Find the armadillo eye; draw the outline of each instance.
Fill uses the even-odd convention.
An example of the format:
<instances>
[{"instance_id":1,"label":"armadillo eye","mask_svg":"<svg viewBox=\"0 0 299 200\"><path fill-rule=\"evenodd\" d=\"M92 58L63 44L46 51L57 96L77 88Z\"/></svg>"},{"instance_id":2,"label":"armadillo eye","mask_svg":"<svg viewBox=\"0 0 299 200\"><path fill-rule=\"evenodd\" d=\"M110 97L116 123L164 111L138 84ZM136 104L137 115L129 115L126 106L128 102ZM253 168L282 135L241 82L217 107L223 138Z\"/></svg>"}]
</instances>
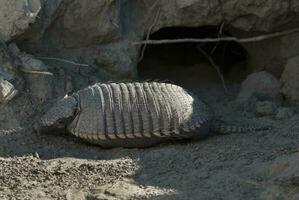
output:
<instances>
[{"instance_id":1,"label":"armadillo eye","mask_svg":"<svg viewBox=\"0 0 299 200\"><path fill-rule=\"evenodd\" d=\"M56 122L59 124L64 124L64 120L62 119L60 119Z\"/></svg>"},{"instance_id":2,"label":"armadillo eye","mask_svg":"<svg viewBox=\"0 0 299 200\"><path fill-rule=\"evenodd\" d=\"M74 111L74 115L78 115L80 111L80 109L79 108L75 108Z\"/></svg>"}]
</instances>

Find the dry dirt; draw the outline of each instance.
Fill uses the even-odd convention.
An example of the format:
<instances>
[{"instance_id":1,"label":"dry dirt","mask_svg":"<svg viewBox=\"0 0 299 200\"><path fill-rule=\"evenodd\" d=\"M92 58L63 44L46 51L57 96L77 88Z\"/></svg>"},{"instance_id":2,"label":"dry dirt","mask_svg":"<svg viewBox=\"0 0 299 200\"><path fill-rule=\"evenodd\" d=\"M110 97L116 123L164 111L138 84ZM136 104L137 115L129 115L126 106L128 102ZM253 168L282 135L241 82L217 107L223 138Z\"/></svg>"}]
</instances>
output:
<instances>
[{"instance_id":1,"label":"dry dirt","mask_svg":"<svg viewBox=\"0 0 299 200\"><path fill-rule=\"evenodd\" d=\"M161 45L155 48L146 47L153 50L146 52L141 62L138 65L146 75L139 72L139 76L150 79L168 80L191 89L215 109L216 115L225 121L235 122L236 124L259 124L272 126L274 129L254 133L215 135L200 141L173 142L175 143L162 144L148 149L102 149L62 133L38 134L30 131L0 135L0 199L35 199L99 200L99 199L299 200L299 108L289 119L276 120L274 117L257 117L253 111L237 107L235 101L240 85L229 85L230 95L225 95L214 68L202 63L205 57L199 56L198 49L181 48L180 45ZM201 32L208 29L204 25L224 24L232 36L243 37L256 36L256 34L273 32L274 30L285 30L283 27L296 27L299 12L299 1L262 0L228 0L224 2L218 0L151 1L110 0L110 1L53 0L53 1L30 0L30 1L10 0L0 1L0 34L4 36L3 40L14 47L15 42L22 52L17 51L12 55L25 52L43 60L47 66L31 66L23 69L24 74L14 67L19 63L7 61L7 54L2 59L0 51L0 74L9 81L13 80L22 97L13 108L2 106L8 110L1 110L0 123L23 125L24 121L30 125L36 112L37 115L45 108L39 105L95 82L135 76L138 57L141 51L130 43L141 41L146 34L168 27L200 27ZM286 60L298 56L298 35L244 45L249 57L245 60L250 70L246 71L245 62L234 68L231 62L226 63L230 73L224 75L240 83L252 72L267 70L279 78ZM54 72L54 78L37 77L24 71L24 69ZM90 65L90 68L48 60L55 57ZM167 34L176 36L177 32ZM22 61L22 68L26 63ZM16 112L17 116L10 113Z\"/></svg>"},{"instance_id":2,"label":"dry dirt","mask_svg":"<svg viewBox=\"0 0 299 200\"><path fill-rule=\"evenodd\" d=\"M254 123L272 125L274 130L253 133L212 136L204 140L199 141L179 142L171 144L165 144L146 149L127 149L119 148L107 150L92 146L70 136L56 134L44 135L38 135L34 133L21 133L1 135L0 143L0 199L137 199L267 199L267 189L273 186L273 178L270 173L271 166L278 157L294 155L298 151L299 137L299 114L295 115L288 120L280 121L270 118L256 118L254 114L243 112L235 107L233 101L234 97L224 95L220 86L212 86L214 87L197 90L198 94L210 104L223 119L245 123ZM229 91L236 92L236 88L232 87Z\"/></svg>"},{"instance_id":3,"label":"dry dirt","mask_svg":"<svg viewBox=\"0 0 299 200\"><path fill-rule=\"evenodd\" d=\"M98 199L260 199L276 199L272 196L283 197L279 199L289 199L299 192L298 187L291 184L287 186L291 191L283 191L280 185L274 182L273 165L279 157L294 157L298 150L299 138L298 134L299 128L299 115L294 115L288 120L276 120L272 117L263 117L257 118L253 112L247 112L236 106L234 101L239 89L239 84L229 86L230 96L224 93L215 69L207 64L199 64L188 66L182 66L171 58L165 63L148 57L141 64L144 73L140 73L141 77L154 79L165 80L176 83L190 89L206 102L214 108L217 116L226 121L230 121L239 124L250 124L271 125L273 130L250 133L212 136L200 141L188 141L163 144L148 149L125 149L121 148L105 149L87 144L76 138L62 134L56 133L44 135L31 132L0 135L0 146L0 199ZM230 77L242 79L240 71L230 74ZM280 169L281 163L276 168Z\"/></svg>"}]
</instances>

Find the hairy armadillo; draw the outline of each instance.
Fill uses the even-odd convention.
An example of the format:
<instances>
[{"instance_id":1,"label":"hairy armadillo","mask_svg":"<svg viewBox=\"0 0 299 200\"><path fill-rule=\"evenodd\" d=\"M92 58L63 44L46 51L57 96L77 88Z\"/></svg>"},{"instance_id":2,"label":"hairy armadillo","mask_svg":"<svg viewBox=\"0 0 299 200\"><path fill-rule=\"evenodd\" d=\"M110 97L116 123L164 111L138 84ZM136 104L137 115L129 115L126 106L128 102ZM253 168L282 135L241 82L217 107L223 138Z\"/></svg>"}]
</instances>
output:
<instances>
[{"instance_id":1,"label":"hairy armadillo","mask_svg":"<svg viewBox=\"0 0 299 200\"><path fill-rule=\"evenodd\" d=\"M197 139L202 138L208 135L210 131L221 133L240 132L260 130L265 128L245 127L228 127L220 123L215 123L213 115L208 106L194 95L181 87L173 84L153 82L135 82L133 83L116 83L102 84L98 83L94 85L79 91L58 101L39 121L35 126L35 130L39 132L45 132L54 131L59 129L66 130L72 134L91 143L97 144L105 148L116 147L147 147L167 140L180 139Z\"/></svg>"}]
</instances>

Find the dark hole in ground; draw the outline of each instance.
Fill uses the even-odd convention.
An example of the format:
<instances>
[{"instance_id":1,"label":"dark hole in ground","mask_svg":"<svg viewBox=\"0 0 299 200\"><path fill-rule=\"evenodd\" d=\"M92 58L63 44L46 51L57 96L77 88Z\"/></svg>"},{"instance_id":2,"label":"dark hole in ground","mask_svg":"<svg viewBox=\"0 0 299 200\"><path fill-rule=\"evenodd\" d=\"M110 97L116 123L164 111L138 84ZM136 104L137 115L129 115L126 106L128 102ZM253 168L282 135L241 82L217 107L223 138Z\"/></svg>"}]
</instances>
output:
<instances>
[{"instance_id":1,"label":"dark hole in ground","mask_svg":"<svg viewBox=\"0 0 299 200\"><path fill-rule=\"evenodd\" d=\"M168 80L179 84L188 85L196 83L220 83L220 79L216 71L205 56L201 54L198 48L199 43L178 43L174 44L148 45L145 50L144 55L138 66L138 73L140 78L145 79L149 79ZM215 43L205 43L200 46L214 61L220 68L221 72L228 82L233 81L233 82L242 80L245 76L246 70L247 51L237 42L219 42ZM196 38L218 38L220 26L203 26L198 28L188 27L172 27L164 28L150 35L150 39L160 40L165 39ZM232 36L228 31L224 30L222 32L222 37L228 36Z\"/></svg>"}]
</instances>

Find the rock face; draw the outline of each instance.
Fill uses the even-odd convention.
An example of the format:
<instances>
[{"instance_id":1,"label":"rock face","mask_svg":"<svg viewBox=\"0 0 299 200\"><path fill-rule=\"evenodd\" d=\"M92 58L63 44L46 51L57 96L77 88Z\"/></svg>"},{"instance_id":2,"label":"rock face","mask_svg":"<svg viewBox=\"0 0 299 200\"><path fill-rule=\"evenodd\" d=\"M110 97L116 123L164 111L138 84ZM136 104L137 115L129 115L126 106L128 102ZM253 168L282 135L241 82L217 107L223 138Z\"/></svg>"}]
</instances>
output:
<instances>
[{"instance_id":1,"label":"rock face","mask_svg":"<svg viewBox=\"0 0 299 200\"><path fill-rule=\"evenodd\" d=\"M112 0L104 1L84 0L86 1L76 0L68 4L65 11L63 15L58 22L57 26L62 27L61 32L63 33L62 38L64 39L64 43L65 47L82 47L89 46L97 44L102 44L109 43L112 41L117 41L121 36L122 27L120 15L120 5L119 1Z\"/></svg>"},{"instance_id":2,"label":"rock face","mask_svg":"<svg viewBox=\"0 0 299 200\"><path fill-rule=\"evenodd\" d=\"M216 0L176 0L174 1L164 0L158 2L156 7L162 9L161 19L158 24L157 28L169 26L178 26L182 25L187 26L196 26L215 24L225 21L229 23L232 27L247 31L268 31L276 27L286 23L286 21L292 20L294 16L286 16L285 13L289 12L293 14L298 14L298 9L299 3L294 1L292 2L282 2L278 0L265 0L261 1L249 0L231 0L223 2ZM286 18L282 17L284 14Z\"/></svg>"},{"instance_id":3,"label":"rock face","mask_svg":"<svg viewBox=\"0 0 299 200\"><path fill-rule=\"evenodd\" d=\"M282 30L284 26L294 27L299 20L299 1L265 0L261 1L251 0L229 0L225 1L213 0L173 0L149 1L117 0L95 1L90 0L82 1L57 0L49 1L43 0L11 1L5 0L0 5L0 35L5 41L16 40L17 44L24 51L37 56L61 58L85 64L85 68L74 65L70 68L63 62L49 63L56 66L67 77L71 77L75 81L66 83L67 91L76 90L94 82L98 74L102 74L110 80L113 78L120 79L136 77L138 60L140 56L140 46L132 43L142 41L148 33L152 33L166 27L199 27L224 25L224 29L237 37L254 36L258 34ZM298 34L259 43L252 43L244 45L249 54L252 71L259 69L266 69L279 77L282 70L283 59L289 59L298 55L299 41ZM258 94L264 102L263 94L270 98L276 98L278 94L279 83L269 75L261 74L254 78L250 78L244 82L238 99L248 100L253 93ZM296 79L285 80L284 75L282 80L284 84L283 93L291 101L297 101L294 87L289 82ZM0 73L6 80L11 81L16 75L18 70L12 66L0 67ZM45 78L34 76L39 81ZM47 99L45 94L41 99ZM49 66L49 70L56 71ZM287 68L284 74L289 73Z\"/></svg>"},{"instance_id":4,"label":"rock face","mask_svg":"<svg viewBox=\"0 0 299 200\"><path fill-rule=\"evenodd\" d=\"M0 39L7 41L21 34L27 29L30 24L34 22L41 7L41 5L40 0L20 0L5 0L0 2Z\"/></svg>"},{"instance_id":5,"label":"rock face","mask_svg":"<svg viewBox=\"0 0 299 200\"><path fill-rule=\"evenodd\" d=\"M299 48L299 34L291 34L293 35L288 35L280 38L276 38L258 42L260 43L250 43L242 44L247 51L250 56L247 66L253 70L251 71L258 70L265 70L270 72L278 78L280 78L285 66L287 60L292 58L298 56Z\"/></svg>"},{"instance_id":6,"label":"rock face","mask_svg":"<svg viewBox=\"0 0 299 200\"><path fill-rule=\"evenodd\" d=\"M48 100L52 98L52 90L51 79L49 75L37 74L31 73L27 73L30 72L48 72L48 69L46 65L40 60L36 59L32 56L24 53L19 53L19 57L22 62L23 71L27 72L23 77L25 78L29 88L31 96L36 102L40 103L44 103Z\"/></svg>"},{"instance_id":7,"label":"rock face","mask_svg":"<svg viewBox=\"0 0 299 200\"><path fill-rule=\"evenodd\" d=\"M292 104L299 105L299 58L298 56L288 60L281 78L281 83L282 81L283 86L281 91L288 101Z\"/></svg>"},{"instance_id":8,"label":"rock face","mask_svg":"<svg viewBox=\"0 0 299 200\"><path fill-rule=\"evenodd\" d=\"M77 0L73 1L61 0L43 1L43 8L40 15L40 19L43 23L34 24L36 34L31 34L34 38L27 35L26 39L28 43L22 43L26 50L31 50L31 53L37 53L45 55L53 55L62 56L71 60L84 62L98 67L104 69L115 76L122 77L135 76L136 67L139 54L140 46L132 45L132 42L137 42L143 39L148 32L152 33L162 28L179 26L190 27L198 27L208 25L218 25L224 22L225 28L233 31L237 36L241 36L239 32L248 32L247 36L260 32L269 32L278 29L287 24L290 26L295 25L298 20L299 10L299 1L262 0L264 1L249 0L230 0L223 2L216 0L183 0L139 1L125 0L119 1L115 0L99 1L94 1L90 0L84 1Z\"/></svg>"}]
</instances>

